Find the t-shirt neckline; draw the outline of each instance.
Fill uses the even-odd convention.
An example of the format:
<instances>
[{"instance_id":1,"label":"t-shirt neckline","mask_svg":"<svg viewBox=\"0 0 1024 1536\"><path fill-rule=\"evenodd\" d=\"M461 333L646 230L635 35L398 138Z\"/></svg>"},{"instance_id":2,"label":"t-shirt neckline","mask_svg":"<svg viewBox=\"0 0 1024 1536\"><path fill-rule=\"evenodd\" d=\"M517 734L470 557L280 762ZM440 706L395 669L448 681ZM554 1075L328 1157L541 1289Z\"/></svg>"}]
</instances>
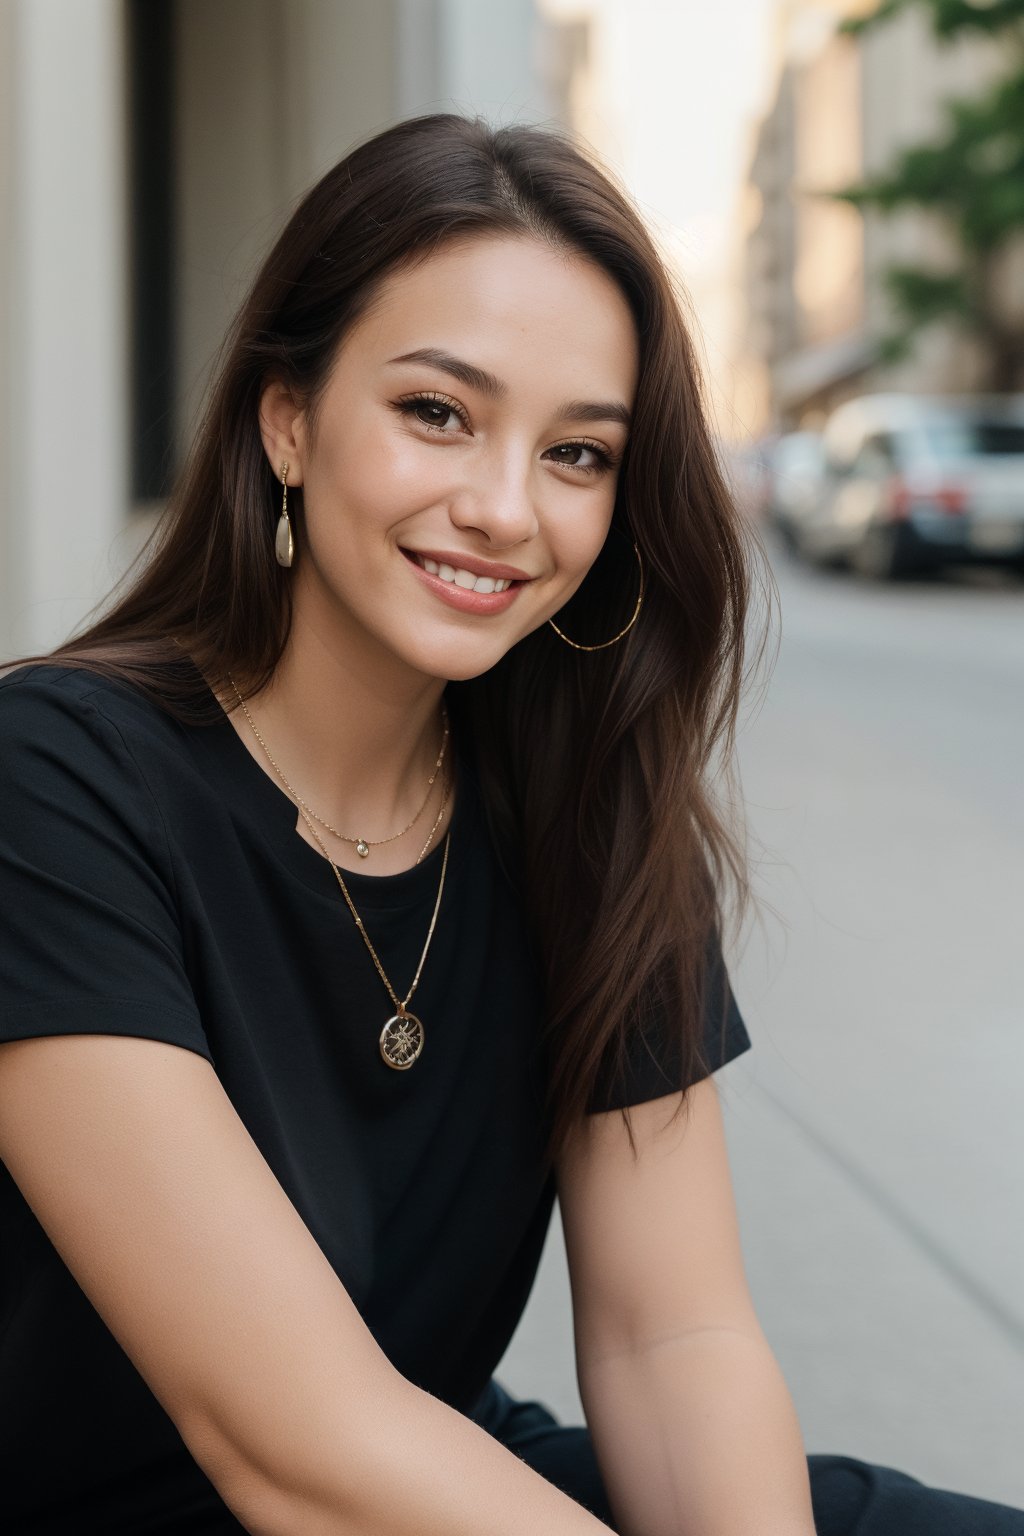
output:
<instances>
[{"instance_id":1,"label":"t-shirt neckline","mask_svg":"<svg viewBox=\"0 0 1024 1536\"><path fill-rule=\"evenodd\" d=\"M328 860L301 837L296 828L299 811L294 801L250 753L204 677L203 683L223 717L193 734L206 741L229 795L229 809L245 819L293 876L329 899L344 903L336 878ZM396 873L381 875L342 868L341 874L357 908L392 909L417 906L427 895L436 896L445 844L442 838L419 863ZM462 856L467 800L473 793L465 759L453 742L454 761L458 788L449 827L449 876Z\"/></svg>"}]
</instances>

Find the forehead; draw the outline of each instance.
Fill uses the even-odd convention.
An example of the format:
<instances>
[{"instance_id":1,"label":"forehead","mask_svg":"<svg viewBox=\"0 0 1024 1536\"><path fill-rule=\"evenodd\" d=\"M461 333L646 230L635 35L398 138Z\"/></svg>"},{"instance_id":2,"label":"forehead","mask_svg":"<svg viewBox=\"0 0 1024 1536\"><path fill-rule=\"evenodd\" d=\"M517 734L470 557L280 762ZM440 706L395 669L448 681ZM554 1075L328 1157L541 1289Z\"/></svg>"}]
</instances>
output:
<instances>
[{"instance_id":1,"label":"forehead","mask_svg":"<svg viewBox=\"0 0 1024 1536\"><path fill-rule=\"evenodd\" d=\"M456 354L508 382L512 390L552 388L561 398L574 393L617 394L631 406L638 373L638 343L632 313L618 285L601 267L578 254L560 251L532 237L480 236L448 244L430 256L386 277L370 309L348 335L338 364L385 366L390 358L429 346Z\"/></svg>"}]
</instances>

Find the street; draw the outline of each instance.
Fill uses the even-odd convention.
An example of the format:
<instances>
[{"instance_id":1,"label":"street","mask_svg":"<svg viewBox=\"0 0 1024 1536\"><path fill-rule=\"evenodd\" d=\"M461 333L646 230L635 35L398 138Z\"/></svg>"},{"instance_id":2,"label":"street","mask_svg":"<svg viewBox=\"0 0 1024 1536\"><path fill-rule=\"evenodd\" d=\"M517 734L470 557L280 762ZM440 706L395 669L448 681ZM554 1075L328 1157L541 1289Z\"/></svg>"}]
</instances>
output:
<instances>
[{"instance_id":1,"label":"street","mask_svg":"<svg viewBox=\"0 0 1024 1536\"><path fill-rule=\"evenodd\" d=\"M739 943L726 946L735 991L755 1048L719 1074L749 1279L759 1314L794 1395L809 1452L837 1452L897 1467L929 1483L1024 1507L1024 943L1024 583L997 572L958 572L890 587L795 566L767 534L781 597L782 641L770 683L748 699L740 735L740 759L760 920L749 917ZM564 1253L556 1223L528 1311L498 1375L512 1391L546 1400L559 1415L578 1422Z\"/></svg>"}]
</instances>

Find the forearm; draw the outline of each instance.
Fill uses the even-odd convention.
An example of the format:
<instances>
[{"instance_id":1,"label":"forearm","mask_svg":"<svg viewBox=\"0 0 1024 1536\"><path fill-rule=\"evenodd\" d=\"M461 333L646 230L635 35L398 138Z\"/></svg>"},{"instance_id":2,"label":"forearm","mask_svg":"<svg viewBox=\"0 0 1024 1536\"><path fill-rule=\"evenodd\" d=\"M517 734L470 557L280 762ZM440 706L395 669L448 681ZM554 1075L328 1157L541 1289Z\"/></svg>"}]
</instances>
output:
<instances>
[{"instance_id":1,"label":"forearm","mask_svg":"<svg viewBox=\"0 0 1024 1536\"><path fill-rule=\"evenodd\" d=\"M221 1491L252 1536L412 1536L587 1536L607 1536L607 1528L470 1420L394 1373L381 1380L330 1438L320 1433L302 1456L292 1451L287 1472L278 1467L273 1478L241 1466L233 1479L222 1481Z\"/></svg>"},{"instance_id":2,"label":"forearm","mask_svg":"<svg viewBox=\"0 0 1024 1536\"><path fill-rule=\"evenodd\" d=\"M579 1362L581 1395L609 1497L624 1536L814 1536L805 1449L795 1410L773 1353L760 1332L714 1328L684 1334L640 1350Z\"/></svg>"}]
</instances>

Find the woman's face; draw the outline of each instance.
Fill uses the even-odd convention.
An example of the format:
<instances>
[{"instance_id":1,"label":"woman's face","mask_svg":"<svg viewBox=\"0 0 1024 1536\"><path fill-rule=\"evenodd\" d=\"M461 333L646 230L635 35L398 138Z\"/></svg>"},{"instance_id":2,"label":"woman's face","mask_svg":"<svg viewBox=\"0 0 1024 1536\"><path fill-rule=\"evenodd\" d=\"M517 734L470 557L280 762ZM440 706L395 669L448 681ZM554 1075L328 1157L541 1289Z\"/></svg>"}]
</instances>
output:
<instances>
[{"instance_id":1,"label":"woman's face","mask_svg":"<svg viewBox=\"0 0 1024 1536\"><path fill-rule=\"evenodd\" d=\"M581 257L560 254L535 239L486 236L460 242L388 280L368 313L350 331L339 351L313 424L273 387L263 397L264 441L275 471L288 458L290 483L303 485L304 523L294 574L296 614L315 611L318 630L333 614L346 636L382 648L424 676L454 680L479 675L559 609L582 582L608 533L637 380L639 346L626 300L605 271Z\"/></svg>"}]
</instances>

